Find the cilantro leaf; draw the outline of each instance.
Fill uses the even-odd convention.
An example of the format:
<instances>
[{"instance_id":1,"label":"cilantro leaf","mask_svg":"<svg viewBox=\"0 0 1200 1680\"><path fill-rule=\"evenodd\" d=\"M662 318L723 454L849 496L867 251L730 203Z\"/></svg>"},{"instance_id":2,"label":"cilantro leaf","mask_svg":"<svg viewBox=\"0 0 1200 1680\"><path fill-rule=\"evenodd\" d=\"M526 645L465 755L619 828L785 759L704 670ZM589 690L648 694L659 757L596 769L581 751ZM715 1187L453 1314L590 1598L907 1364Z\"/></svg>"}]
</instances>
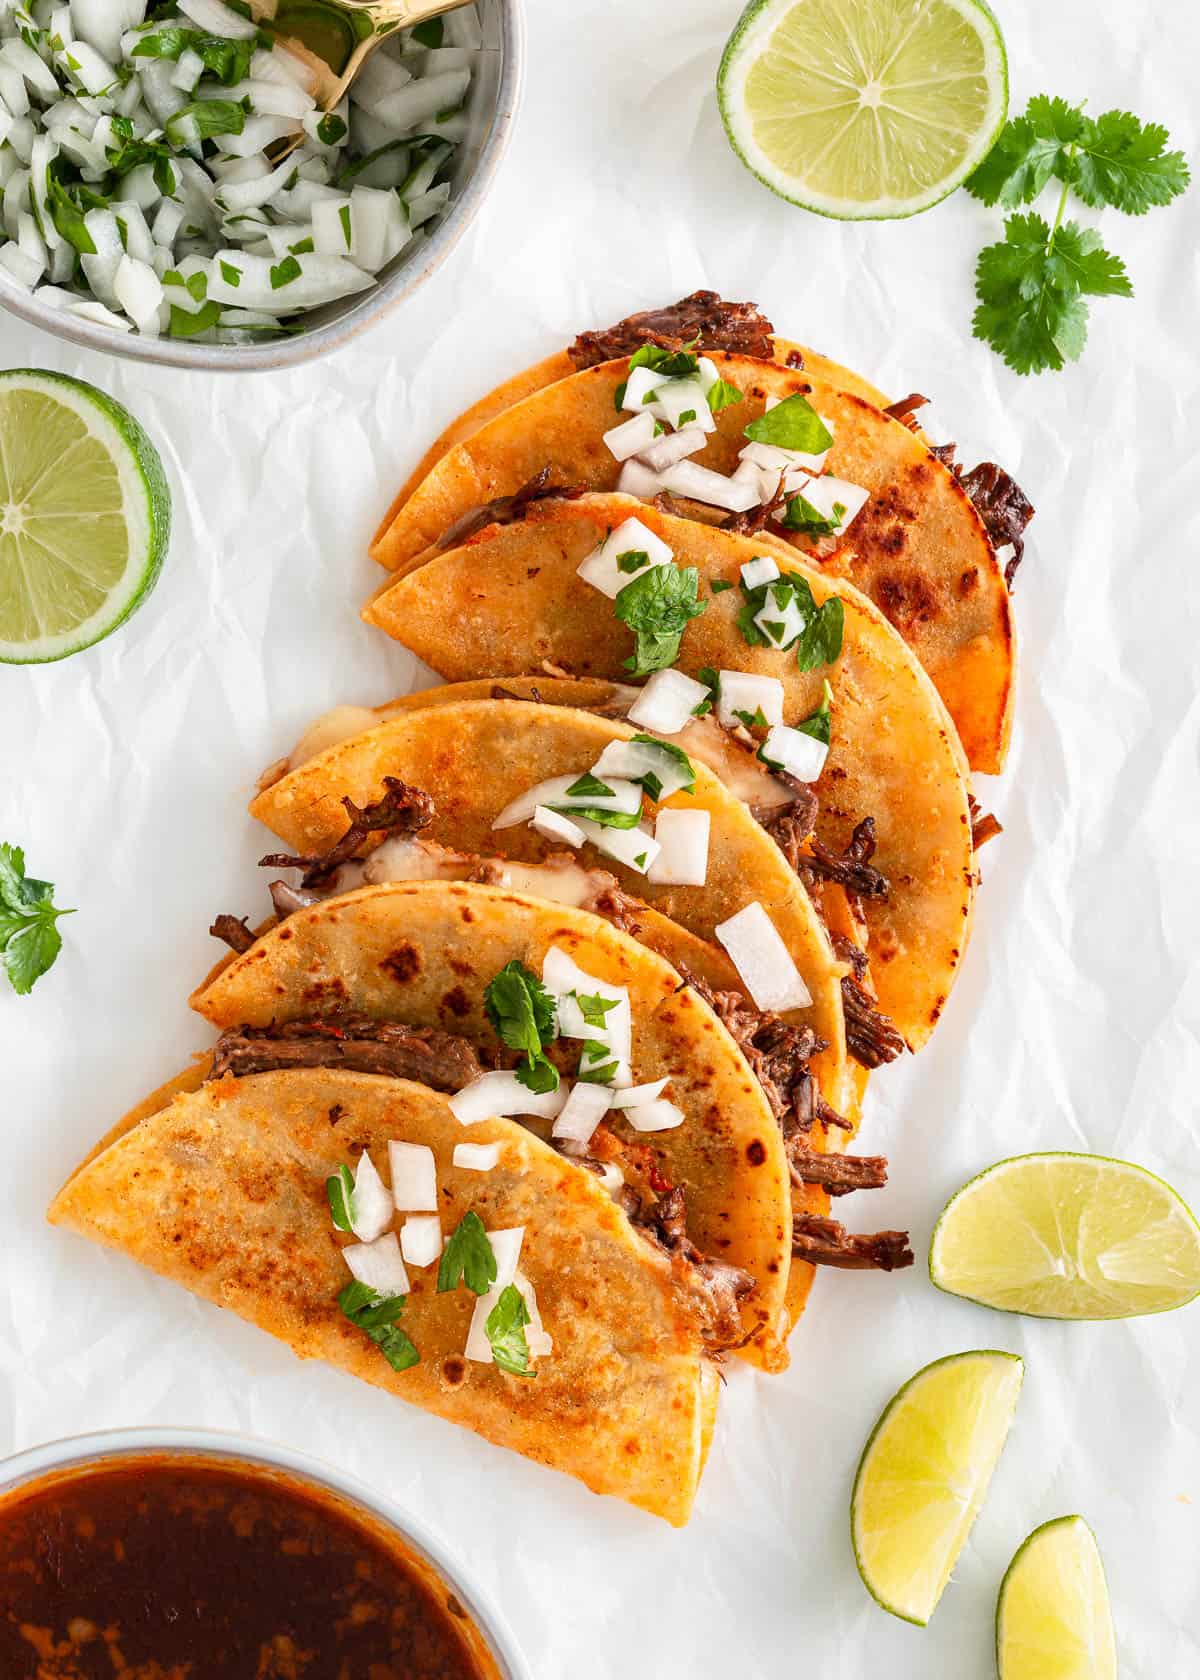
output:
<instances>
[{"instance_id":1,"label":"cilantro leaf","mask_svg":"<svg viewBox=\"0 0 1200 1680\"><path fill-rule=\"evenodd\" d=\"M637 827L641 820L641 812L622 812L599 807L575 805L551 805L550 809L573 818L582 819L593 822L600 826L616 829L632 829Z\"/></svg>"},{"instance_id":2,"label":"cilantro leaf","mask_svg":"<svg viewBox=\"0 0 1200 1680\"><path fill-rule=\"evenodd\" d=\"M317 122L317 136L321 143L327 146L335 145L344 138L347 132L347 124L342 118L333 113L327 113Z\"/></svg>"},{"instance_id":3,"label":"cilantro leaf","mask_svg":"<svg viewBox=\"0 0 1200 1680\"><path fill-rule=\"evenodd\" d=\"M612 787L589 771L584 773L566 790L568 797L575 799L611 797L614 791Z\"/></svg>"},{"instance_id":4,"label":"cilantro leaf","mask_svg":"<svg viewBox=\"0 0 1200 1680\"><path fill-rule=\"evenodd\" d=\"M831 741L831 710L833 695L829 682L825 679L821 703L812 713L795 725L799 731L814 738L828 746Z\"/></svg>"},{"instance_id":5,"label":"cilantro leaf","mask_svg":"<svg viewBox=\"0 0 1200 1680\"><path fill-rule=\"evenodd\" d=\"M651 748L675 763L688 778L678 791L693 793L695 785L695 771L691 760L686 752L677 745L648 734L638 732L632 738L632 742ZM652 771L632 779L642 786L651 799L657 800L662 792L663 783Z\"/></svg>"},{"instance_id":6,"label":"cilantro leaf","mask_svg":"<svg viewBox=\"0 0 1200 1680\"><path fill-rule=\"evenodd\" d=\"M651 342L639 347L629 359L629 370L645 366L667 378L681 378L695 375L698 370L698 356L694 353L699 341L697 337L690 346L673 352Z\"/></svg>"},{"instance_id":7,"label":"cilantro leaf","mask_svg":"<svg viewBox=\"0 0 1200 1680\"><path fill-rule=\"evenodd\" d=\"M752 441L809 454L820 454L832 447L833 437L820 416L802 393L796 392L748 424L743 434Z\"/></svg>"},{"instance_id":8,"label":"cilantro leaf","mask_svg":"<svg viewBox=\"0 0 1200 1680\"><path fill-rule=\"evenodd\" d=\"M737 617L738 628L749 645L785 648L795 645L798 666L803 672L837 660L841 653L844 629L844 608L840 597L832 594L818 607L807 580L794 574L785 575L751 589L742 584L745 601ZM801 628L791 641L770 638L755 620L769 604L777 610L785 611L789 594L799 614ZM780 627L779 638L785 634L785 627Z\"/></svg>"},{"instance_id":9,"label":"cilantro leaf","mask_svg":"<svg viewBox=\"0 0 1200 1680\"><path fill-rule=\"evenodd\" d=\"M171 144L181 149L197 145L202 141L223 134L240 135L243 131L246 113L242 105L236 101L201 99L185 105L169 117L164 126L166 137Z\"/></svg>"},{"instance_id":10,"label":"cilantro leaf","mask_svg":"<svg viewBox=\"0 0 1200 1680\"><path fill-rule=\"evenodd\" d=\"M579 1081L606 1085L611 1083L618 1069L618 1062L613 1057L612 1046L599 1041L588 1039L583 1042L581 1057L577 1075Z\"/></svg>"},{"instance_id":11,"label":"cilantro leaf","mask_svg":"<svg viewBox=\"0 0 1200 1680\"><path fill-rule=\"evenodd\" d=\"M722 579L714 579L710 584L710 593L716 595L725 592L734 587L733 581Z\"/></svg>"},{"instance_id":12,"label":"cilantro leaf","mask_svg":"<svg viewBox=\"0 0 1200 1680\"><path fill-rule=\"evenodd\" d=\"M756 707L754 713L744 709L735 709L734 714L747 728L769 728L768 720L760 707Z\"/></svg>"},{"instance_id":13,"label":"cilantro leaf","mask_svg":"<svg viewBox=\"0 0 1200 1680\"><path fill-rule=\"evenodd\" d=\"M1143 215L1152 207L1165 205L1187 188L1191 176L1183 152L1165 150L1170 134L1161 124L1142 124L1134 114L1114 109L1083 123L1070 184L1081 199L1090 206L1111 205L1128 214Z\"/></svg>"},{"instance_id":14,"label":"cilantro leaf","mask_svg":"<svg viewBox=\"0 0 1200 1680\"><path fill-rule=\"evenodd\" d=\"M718 379L706 394L710 411L714 416L726 408L742 402L744 398L743 393L735 386L723 379Z\"/></svg>"},{"instance_id":15,"label":"cilantro leaf","mask_svg":"<svg viewBox=\"0 0 1200 1680\"><path fill-rule=\"evenodd\" d=\"M354 1216L354 1181L349 1167L343 1163L326 1179L326 1191L333 1223L336 1229L345 1232L352 1232Z\"/></svg>"},{"instance_id":16,"label":"cilantro leaf","mask_svg":"<svg viewBox=\"0 0 1200 1680\"><path fill-rule=\"evenodd\" d=\"M556 1036L555 1006L552 997L535 974L515 958L491 980L485 990L485 1011L502 1044L524 1052L524 1059L517 1071L517 1077L527 1088L541 1092L556 1090L559 1082L558 1072L544 1054L545 1048Z\"/></svg>"},{"instance_id":17,"label":"cilantro leaf","mask_svg":"<svg viewBox=\"0 0 1200 1680\"><path fill-rule=\"evenodd\" d=\"M300 276L302 272L301 265L295 256L288 255L278 264L271 267L269 271L270 286L274 291L290 283Z\"/></svg>"},{"instance_id":18,"label":"cilantro leaf","mask_svg":"<svg viewBox=\"0 0 1200 1680\"><path fill-rule=\"evenodd\" d=\"M708 603L698 600L699 571L695 568L664 565L643 572L620 590L614 602L615 615L635 633L635 654L623 662L633 675L642 676L671 665L678 654L683 632L688 622L705 612Z\"/></svg>"},{"instance_id":19,"label":"cilantro leaf","mask_svg":"<svg viewBox=\"0 0 1200 1680\"><path fill-rule=\"evenodd\" d=\"M617 1006L617 1000L605 998L599 994L587 994L576 991L571 994L576 1000L585 1024L604 1031L606 1015Z\"/></svg>"},{"instance_id":20,"label":"cilantro leaf","mask_svg":"<svg viewBox=\"0 0 1200 1680\"><path fill-rule=\"evenodd\" d=\"M464 1214L442 1253L437 1276L437 1292L447 1292L456 1288L460 1281L465 1281L467 1288L478 1296L486 1294L497 1277L497 1261L486 1230L478 1214L472 1210Z\"/></svg>"},{"instance_id":21,"label":"cilantro leaf","mask_svg":"<svg viewBox=\"0 0 1200 1680\"><path fill-rule=\"evenodd\" d=\"M1063 284L1074 283L1081 293L1097 296L1112 295L1132 297L1133 289L1122 259L1104 249L1097 231L1093 229L1084 229L1074 222L1066 222L1057 229L1048 263L1052 272L1061 275Z\"/></svg>"},{"instance_id":22,"label":"cilantro leaf","mask_svg":"<svg viewBox=\"0 0 1200 1680\"><path fill-rule=\"evenodd\" d=\"M412 28L412 40L427 48L438 48L443 45L444 19L440 16L424 20Z\"/></svg>"},{"instance_id":23,"label":"cilantro leaf","mask_svg":"<svg viewBox=\"0 0 1200 1680\"><path fill-rule=\"evenodd\" d=\"M713 706L719 698L720 684L718 671L711 667L702 667L696 674L696 680L705 685L710 691L709 697L696 705L692 710L692 716L704 716L711 712Z\"/></svg>"},{"instance_id":24,"label":"cilantro leaf","mask_svg":"<svg viewBox=\"0 0 1200 1680\"><path fill-rule=\"evenodd\" d=\"M841 653L844 631L844 607L840 596L831 595L823 602L802 632L797 644L796 654L798 668L803 671L813 670L822 665L835 663Z\"/></svg>"},{"instance_id":25,"label":"cilantro leaf","mask_svg":"<svg viewBox=\"0 0 1200 1680\"><path fill-rule=\"evenodd\" d=\"M21 995L28 994L36 982L53 964L61 950L62 941L56 925L59 917L74 912L56 909L52 902L53 887L50 883L26 876L23 849L0 843L0 944L5 968L14 991Z\"/></svg>"},{"instance_id":26,"label":"cilantro leaf","mask_svg":"<svg viewBox=\"0 0 1200 1680\"><path fill-rule=\"evenodd\" d=\"M407 1301L405 1296L382 1297L369 1287L356 1280L344 1287L337 1297L339 1306L345 1317L372 1340L381 1350L393 1370L401 1372L419 1363L419 1353L409 1337L396 1323Z\"/></svg>"},{"instance_id":27,"label":"cilantro leaf","mask_svg":"<svg viewBox=\"0 0 1200 1680\"><path fill-rule=\"evenodd\" d=\"M616 558L617 570L624 574L629 574L637 572L649 564L649 555L646 551L638 550L631 550L619 554Z\"/></svg>"},{"instance_id":28,"label":"cilantro leaf","mask_svg":"<svg viewBox=\"0 0 1200 1680\"><path fill-rule=\"evenodd\" d=\"M1069 149L1084 129L1084 113L1063 100L1042 95L1030 100L1025 114L1006 123L990 153L965 182L967 190L987 205L1000 204L1011 207L1034 200L1054 174L1065 180L1064 170L1070 170Z\"/></svg>"},{"instance_id":29,"label":"cilantro leaf","mask_svg":"<svg viewBox=\"0 0 1200 1680\"><path fill-rule=\"evenodd\" d=\"M509 1284L501 1292L496 1304L485 1321L485 1328L496 1365L508 1374L533 1378L537 1373L530 1367L530 1357L525 1328L530 1322L530 1316L522 1295L514 1284Z\"/></svg>"},{"instance_id":30,"label":"cilantro leaf","mask_svg":"<svg viewBox=\"0 0 1200 1680\"><path fill-rule=\"evenodd\" d=\"M168 335L177 338L188 338L196 336L218 325L222 307L214 301L209 301L198 311L193 312L171 305Z\"/></svg>"}]
</instances>

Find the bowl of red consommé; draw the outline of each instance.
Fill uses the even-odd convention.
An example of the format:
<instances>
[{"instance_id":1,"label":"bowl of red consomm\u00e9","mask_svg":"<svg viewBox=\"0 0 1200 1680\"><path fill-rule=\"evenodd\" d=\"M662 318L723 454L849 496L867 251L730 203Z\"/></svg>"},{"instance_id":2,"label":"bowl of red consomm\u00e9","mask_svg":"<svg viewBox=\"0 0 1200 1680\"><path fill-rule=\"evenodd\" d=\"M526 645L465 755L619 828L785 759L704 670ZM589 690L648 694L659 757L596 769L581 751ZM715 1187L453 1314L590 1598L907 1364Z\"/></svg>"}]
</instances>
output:
<instances>
[{"instance_id":1,"label":"bowl of red consomm\u00e9","mask_svg":"<svg viewBox=\"0 0 1200 1680\"><path fill-rule=\"evenodd\" d=\"M528 1671L508 1631L433 1537L348 1477L286 1448L218 1432L142 1429L79 1437L31 1450L0 1464L0 1677L9 1680L255 1680L528 1680Z\"/></svg>"}]
</instances>

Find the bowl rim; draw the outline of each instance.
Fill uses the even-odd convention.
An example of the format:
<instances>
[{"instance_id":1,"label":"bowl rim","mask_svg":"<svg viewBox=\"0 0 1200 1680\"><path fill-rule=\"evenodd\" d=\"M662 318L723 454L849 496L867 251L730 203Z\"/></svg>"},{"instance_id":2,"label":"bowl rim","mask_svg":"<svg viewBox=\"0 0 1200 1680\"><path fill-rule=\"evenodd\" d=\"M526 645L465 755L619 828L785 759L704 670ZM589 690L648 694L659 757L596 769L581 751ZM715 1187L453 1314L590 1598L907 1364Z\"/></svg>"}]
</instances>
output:
<instances>
[{"instance_id":1,"label":"bowl rim","mask_svg":"<svg viewBox=\"0 0 1200 1680\"><path fill-rule=\"evenodd\" d=\"M294 367L338 349L382 319L418 289L444 263L476 217L508 145L523 90L526 52L525 20L522 0L496 0L500 23L499 76L495 109L475 167L445 217L421 249L419 263L404 267L361 294L358 301L340 318L278 342L259 345L204 344L125 333L64 314L12 285L0 283L0 307L62 342L136 362L211 372L268 371Z\"/></svg>"},{"instance_id":2,"label":"bowl rim","mask_svg":"<svg viewBox=\"0 0 1200 1680\"><path fill-rule=\"evenodd\" d=\"M459 1557L418 1516L333 1463L266 1438L234 1430L149 1425L84 1432L32 1446L0 1460L0 1512L6 1496L22 1485L73 1465L154 1453L235 1461L283 1471L336 1493L360 1506L395 1530L435 1571L460 1600L484 1636L504 1680L533 1680L532 1672L508 1624L489 1595L471 1582Z\"/></svg>"}]
</instances>

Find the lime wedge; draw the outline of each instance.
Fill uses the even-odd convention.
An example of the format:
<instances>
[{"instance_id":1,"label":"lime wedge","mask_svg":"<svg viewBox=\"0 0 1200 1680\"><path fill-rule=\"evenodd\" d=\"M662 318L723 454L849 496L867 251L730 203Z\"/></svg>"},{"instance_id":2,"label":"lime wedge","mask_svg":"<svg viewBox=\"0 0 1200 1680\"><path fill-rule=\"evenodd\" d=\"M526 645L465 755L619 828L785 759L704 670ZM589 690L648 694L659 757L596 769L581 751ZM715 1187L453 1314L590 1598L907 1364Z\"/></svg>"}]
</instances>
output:
<instances>
[{"instance_id":1,"label":"lime wedge","mask_svg":"<svg viewBox=\"0 0 1200 1680\"><path fill-rule=\"evenodd\" d=\"M1003 40L993 15L980 0L751 0L726 46L717 78L720 110L730 142L747 166L774 192L810 210L841 219L904 217L929 208L957 187L988 153L1007 115L1007 66Z\"/></svg>"},{"instance_id":2,"label":"lime wedge","mask_svg":"<svg viewBox=\"0 0 1200 1680\"><path fill-rule=\"evenodd\" d=\"M924 1627L935 1609L985 1497L1009 1430L1023 1379L1023 1361L1005 1352L983 1350L951 1355L924 1368L893 1396L873 1432L860 1459L852 1497L851 1530L857 1564L865 1585L884 1610Z\"/></svg>"},{"instance_id":3,"label":"lime wedge","mask_svg":"<svg viewBox=\"0 0 1200 1680\"><path fill-rule=\"evenodd\" d=\"M1056 1519L1036 1529L1019 1548L1002 1582L997 1609L997 1663L1000 1680L1117 1680L1117 1657L1105 1577L1099 1549L1089 1526L1078 1515Z\"/></svg>"},{"instance_id":4,"label":"lime wedge","mask_svg":"<svg viewBox=\"0 0 1200 1680\"><path fill-rule=\"evenodd\" d=\"M103 639L142 602L158 578L169 536L170 496L159 455L142 429L123 407L89 384L48 371L0 369L0 663L26 663L56 660Z\"/></svg>"},{"instance_id":5,"label":"lime wedge","mask_svg":"<svg viewBox=\"0 0 1200 1680\"><path fill-rule=\"evenodd\" d=\"M1200 1226L1185 1203L1169 1185L1137 1165L1099 1156L1051 1151L1007 1159L977 1176L951 1199L934 1230L930 1253L930 1278L940 1289L1001 1310L1057 1319L1112 1319L1168 1311L1200 1295Z\"/></svg>"}]
</instances>

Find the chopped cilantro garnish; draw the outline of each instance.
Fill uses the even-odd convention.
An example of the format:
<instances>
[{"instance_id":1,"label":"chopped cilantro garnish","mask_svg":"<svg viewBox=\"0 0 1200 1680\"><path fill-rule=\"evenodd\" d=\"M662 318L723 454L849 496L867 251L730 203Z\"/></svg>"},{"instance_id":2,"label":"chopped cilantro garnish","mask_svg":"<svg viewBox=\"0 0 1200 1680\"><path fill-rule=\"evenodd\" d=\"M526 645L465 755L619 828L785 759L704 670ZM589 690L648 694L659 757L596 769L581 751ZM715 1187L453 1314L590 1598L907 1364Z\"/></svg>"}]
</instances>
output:
<instances>
[{"instance_id":1,"label":"chopped cilantro garnish","mask_svg":"<svg viewBox=\"0 0 1200 1680\"><path fill-rule=\"evenodd\" d=\"M703 667L696 673L696 680L704 684L710 691L709 698L697 704L692 710L692 716L703 716L709 714L719 697L720 685L718 672L713 667Z\"/></svg>"},{"instance_id":2,"label":"chopped cilantro garnish","mask_svg":"<svg viewBox=\"0 0 1200 1680\"><path fill-rule=\"evenodd\" d=\"M566 789L568 798L577 799L590 799L612 797L614 792L613 788L589 771L581 776Z\"/></svg>"},{"instance_id":3,"label":"chopped cilantro garnish","mask_svg":"<svg viewBox=\"0 0 1200 1680\"><path fill-rule=\"evenodd\" d=\"M525 1054L516 1071L517 1079L529 1089L543 1093L557 1089L559 1081L558 1071L545 1055L545 1048L556 1036L555 1008L552 997L535 974L518 960L513 959L495 976L485 989L485 1011L502 1043Z\"/></svg>"},{"instance_id":4,"label":"chopped cilantro garnish","mask_svg":"<svg viewBox=\"0 0 1200 1680\"><path fill-rule=\"evenodd\" d=\"M735 710L734 715L749 728L768 728L769 724L761 707L757 707L754 712L743 709Z\"/></svg>"},{"instance_id":5,"label":"chopped cilantro garnish","mask_svg":"<svg viewBox=\"0 0 1200 1680\"><path fill-rule=\"evenodd\" d=\"M605 1018L617 1005L618 1000L605 998L599 994L587 994L576 991L571 994L579 1006L580 1012L586 1025L603 1030L605 1026Z\"/></svg>"},{"instance_id":6,"label":"chopped cilantro garnish","mask_svg":"<svg viewBox=\"0 0 1200 1680\"><path fill-rule=\"evenodd\" d=\"M235 288L240 287L241 272L237 267L223 260L219 260L219 266L221 274L226 283Z\"/></svg>"},{"instance_id":7,"label":"chopped cilantro garnish","mask_svg":"<svg viewBox=\"0 0 1200 1680\"><path fill-rule=\"evenodd\" d=\"M645 551L632 550L619 554L616 558L617 569L621 572L627 574L637 572L649 564L649 554Z\"/></svg>"},{"instance_id":8,"label":"chopped cilantro garnish","mask_svg":"<svg viewBox=\"0 0 1200 1680\"><path fill-rule=\"evenodd\" d=\"M485 1327L496 1366L509 1374L526 1377L535 1377L536 1373L530 1366L530 1357L525 1328L530 1322L530 1316L522 1295L514 1284L509 1284L502 1290L495 1306L486 1318Z\"/></svg>"},{"instance_id":9,"label":"chopped cilantro garnish","mask_svg":"<svg viewBox=\"0 0 1200 1680\"><path fill-rule=\"evenodd\" d=\"M472 1210L465 1214L448 1240L441 1256L437 1277L437 1292L452 1291L462 1280L476 1296L485 1295L497 1277L497 1264L494 1251L486 1230L478 1214Z\"/></svg>"},{"instance_id":10,"label":"chopped cilantro garnish","mask_svg":"<svg viewBox=\"0 0 1200 1680\"><path fill-rule=\"evenodd\" d=\"M616 829L632 829L637 827L641 819L640 812L622 812L599 807L560 804L548 807L571 818L594 822L599 826Z\"/></svg>"},{"instance_id":11,"label":"chopped cilantro garnish","mask_svg":"<svg viewBox=\"0 0 1200 1680\"><path fill-rule=\"evenodd\" d=\"M379 1348L393 1369L401 1372L419 1363L419 1353L412 1341L397 1323L405 1305L406 1296L383 1297L367 1285L355 1280L343 1288L337 1297L339 1306L347 1319L366 1334Z\"/></svg>"},{"instance_id":12,"label":"chopped cilantro garnish","mask_svg":"<svg viewBox=\"0 0 1200 1680\"><path fill-rule=\"evenodd\" d=\"M833 696L830 683L826 679L823 684L823 693L822 700L818 708L794 726L800 731L822 742L828 746L831 740L831 708Z\"/></svg>"},{"instance_id":13,"label":"chopped cilantro garnish","mask_svg":"<svg viewBox=\"0 0 1200 1680\"><path fill-rule=\"evenodd\" d=\"M168 331L169 336L177 338L190 338L218 326L221 306L214 301L209 301L199 310L194 312L174 306L171 307Z\"/></svg>"},{"instance_id":14,"label":"chopped cilantro garnish","mask_svg":"<svg viewBox=\"0 0 1200 1680\"><path fill-rule=\"evenodd\" d=\"M317 125L317 137L322 144L329 146L335 145L343 139L347 132L347 125L345 121L334 113L326 113L319 121Z\"/></svg>"},{"instance_id":15,"label":"chopped cilantro garnish","mask_svg":"<svg viewBox=\"0 0 1200 1680\"><path fill-rule=\"evenodd\" d=\"M743 393L736 387L723 379L719 379L707 392L707 400L711 412L715 415L727 408L743 401Z\"/></svg>"},{"instance_id":16,"label":"chopped cilantro garnish","mask_svg":"<svg viewBox=\"0 0 1200 1680\"><path fill-rule=\"evenodd\" d=\"M166 137L171 144L182 149L218 135L228 134L239 135L243 131L246 113L242 104L236 101L203 99L191 102L172 114L164 125Z\"/></svg>"},{"instance_id":17,"label":"chopped cilantro garnish","mask_svg":"<svg viewBox=\"0 0 1200 1680\"><path fill-rule=\"evenodd\" d=\"M697 418L697 411L693 408L681 412L678 417L677 424L677 428L682 428L691 423L695 422Z\"/></svg>"},{"instance_id":18,"label":"chopped cilantro garnish","mask_svg":"<svg viewBox=\"0 0 1200 1680\"><path fill-rule=\"evenodd\" d=\"M786 529L813 537L833 536L840 530L847 511L845 504L838 502L833 503L832 517L827 518L800 493L789 499L779 522Z\"/></svg>"},{"instance_id":19,"label":"chopped cilantro garnish","mask_svg":"<svg viewBox=\"0 0 1200 1680\"><path fill-rule=\"evenodd\" d=\"M687 753L677 745L649 734L637 733L632 738L633 742L653 749L678 765L688 779L678 791L693 793L695 785L695 774L694 767ZM642 786L651 799L658 800L662 793L663 784L660 778L651 771L632 778Z\"/></svg>"},{"instance_id":20,"label":"chopped cilantro garnish","mask_svg":"<svg viewBox=\"0 0 1200 1680\"><path fill-rule=\"evenodd\" d=\"M724 592L734 587L731 581L723 579L714 579L710 585L710 593L716 595Z\"/></svg>"},{"instance_id":21,"label":"chopped cilantro garnish","mask_svg":"<svg viewBox=\"0 0 1200 1680\"><path fill-rule=\"evenodd\" d=\"M580 1064L577 1075L578 1080L589 1083L610 1084L618 1069L618 1064L615 1059L603 1060L603 1058L612 1058L612 1047L597 1040L584 1040Z\"/></svg>"},{"instance_id":22,"label":"chopped cilantro garnish","mask_svg":"<svg viewBox=\"0 0 1200 1680\"><path fill-rule=\"evenodd\" d=\"M796 392L749 423L744 430L744 435L752 441L809 454L820 454L831 447L833 439L823 420L802 393Z\"/></svg>"},{"instance_id":23,"label":"chopped cilantro garnish","mask_svg":"<svg viewBox=\"0 0 1200 1680\"><path fill-rule=\"evenodd\" d=\"M651 343L640 346L629 359L630 371L643 366L648 367L665 378L681 378L695 375L698 370L698 356L694 353L699 341L698 336L690 345L676 351L671 351L661 346Z\"/></svg>"},{"instance_id":24,"label":"chopped cilantro garnish","mask_svg":"<svg viewBox=\"0 0 1200 1680\"><path fill-rule=\"evenodd\" d=\"M344 241L348 250L352 243L351 206L347 204L340 207L338 213L339 219L343 233Z\"/></svg>"},{"instance_id":25,"label":"chopped cilantro garnish","mask_svg":"<svg viewBox=\"0 0 1200 1680\"><path fill-rule=\"evenodd\" d=\"M297 256L313 252L315 248L313 238L309 236L288 247L289 252Z\"/></svg>"},{"instance_id":26,"label":"chopped cilantro garnish","mask_svg":"<svg viewBox=\"0 0 1200 1680\"><path fill-rule=\"evenodd\" d=\"M640 676L671 665L678 653L683 632L688 622L705 612L707 604L698 599L699 574L697 568L663 565L644 571L621 589L614 602L615 614L635 633L635 653L623 662L632 674Z\"/></svg>"},{"instance_id":27,"label":"chopped cilantro garnish","mask_svg":"<svg viewBox=\"0 0 1200 1680\"><path fill-rule=\"evenodd\" d=\"M831 594L819 608L807 580L795 574L785 574L779 578L751 589L741 584L745 601L738 615L738 625L746 641L753 646L796 647L797 664L801 670L809 670L836 660L841 653L844 624L844 609L840 597ZM801 628L791 641L773 641L755 621L770 601L778 609L784 608L789 596L798 609Z\"/></svg>"},{"instance_id":28,"label":"chopped cilantro garnish","mask_svg":"<svg viewBox=\"0 0 1200 1680\"><path fill-rule=\"evenodd\" d=\"M295 256L289 254L278 264L271 267L269 273L271 288L277 290L292 282L302 274L301 265Z\"/></svg>"},{"instance_id":29,"label":"chopped cilantro garnish","mask_svg":"<svg viewBox=\"0 0 1200 1680\"><path fill-rule=\"evenodd\" d=\"M441 16L424 20L412 28L412 40L427 48L440 48L443 42L444 20Z\"/></svg>"},{"instance_id":30,"label":"chopped cilantro garnish","mask_svg":"<svg viewBox=\"0 0 1200 1680\"><path fill-rule=\"evenodd\" d=\"M326 1189L333 1223L336 1228L344 1232L352 1232L354 1217L354 1181L348 1165L341 1164L333 1175L326 1179Z\"/></svg>"},{"instance_id":31,"label":"chopped cilantro garnish","mask_svg":"<svg viewBox=\"0 0 1200 1680\"><path fill-rule=\"evenodd\" d=\"M53 887L50 883L25 876L24 851L5 843L0 845L0 948L9 981L18 994L25 995L56 960L63 944L56 925L58 917L75 912L56 909L52 903Z\"/></svg>"}]
</instances>

